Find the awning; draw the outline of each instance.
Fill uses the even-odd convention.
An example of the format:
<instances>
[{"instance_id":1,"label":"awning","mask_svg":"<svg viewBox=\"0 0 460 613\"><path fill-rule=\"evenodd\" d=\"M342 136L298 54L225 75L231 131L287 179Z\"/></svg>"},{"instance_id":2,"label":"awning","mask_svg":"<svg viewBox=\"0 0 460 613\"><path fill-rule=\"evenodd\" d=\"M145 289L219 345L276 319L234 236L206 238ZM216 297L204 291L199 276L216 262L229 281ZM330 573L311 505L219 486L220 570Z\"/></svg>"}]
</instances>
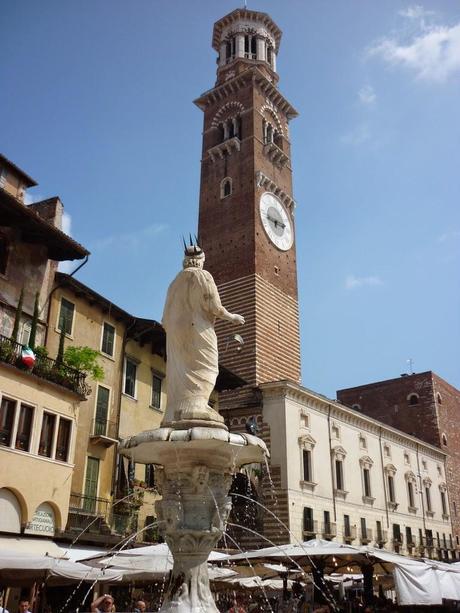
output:
<instances>
[{"instance_id":1,"label":"awning","mask_svg":"<svg viewBox=\"0 0 460 613\"><path fill-rule=\"evenodd\" d=\"M1 536L0 539L0 552L5 550L18 553L48 556L55 558L61 558L65 557L65 550L60 548L56 543L48 539L41 538L33 539L34 538Z\"/></svg>"}]
</instances>

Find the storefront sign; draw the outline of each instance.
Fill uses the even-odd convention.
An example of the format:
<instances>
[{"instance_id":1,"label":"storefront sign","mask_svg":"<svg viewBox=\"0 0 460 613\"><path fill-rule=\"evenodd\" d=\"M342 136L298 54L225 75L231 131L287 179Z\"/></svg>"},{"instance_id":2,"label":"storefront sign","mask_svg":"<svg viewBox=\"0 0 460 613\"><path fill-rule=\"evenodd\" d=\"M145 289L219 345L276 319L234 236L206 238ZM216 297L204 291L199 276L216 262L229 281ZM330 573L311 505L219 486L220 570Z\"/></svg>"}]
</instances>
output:
<instances>
[{"instance_id":1,"label":"storefront sign","mask_svg":"<svg viewBox=\"0 0 460 613\"><path fill-rule=\"evenodd\" d=\"M50 505L45 502L37 507L33 517L32 521L28 523L24 532L26 534L30 534L48 536L54 536L55 530L55 522L54 513Z\"/></svg>"}]
</instances>

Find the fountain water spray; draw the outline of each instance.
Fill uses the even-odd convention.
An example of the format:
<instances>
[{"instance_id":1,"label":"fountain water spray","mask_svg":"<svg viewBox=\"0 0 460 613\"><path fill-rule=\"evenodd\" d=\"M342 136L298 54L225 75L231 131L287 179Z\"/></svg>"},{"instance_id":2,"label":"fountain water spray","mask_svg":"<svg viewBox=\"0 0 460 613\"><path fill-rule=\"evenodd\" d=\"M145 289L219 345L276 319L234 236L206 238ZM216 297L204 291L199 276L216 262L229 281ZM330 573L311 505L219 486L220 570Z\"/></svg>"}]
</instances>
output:
<instances>
[{"instance_id":1,"label":"fountain water spray","mask_svg":"<svg viewBox=\"0 0 460 613\"><path fill-rule=\"evenodd\" d=\"M174 564L169 585L161 611L179 613L209 613L218 611L210 591L207 563L208 556L223 535L231 508L231 499L228 494L234 473L243 465L263 462L269 451L262 440L248 433L237 434L229 433L222 417L208 404L218 373L217 339L214 329L215 318L219 318L237 324L244 324L244 317L230 313L222 306L216 286L210 273L203 270L204 254L200 246L191 242L189 246L185 245L183 269L169 286L162 322L166 331L167 355L166 378L167 404L165 414L160 428L143 432L122 441L120 451L137 463L155 464L158 486L162 499L156 502L157 517L160 522L160 531L172 552Z\"/></svg>"}]
</instances>

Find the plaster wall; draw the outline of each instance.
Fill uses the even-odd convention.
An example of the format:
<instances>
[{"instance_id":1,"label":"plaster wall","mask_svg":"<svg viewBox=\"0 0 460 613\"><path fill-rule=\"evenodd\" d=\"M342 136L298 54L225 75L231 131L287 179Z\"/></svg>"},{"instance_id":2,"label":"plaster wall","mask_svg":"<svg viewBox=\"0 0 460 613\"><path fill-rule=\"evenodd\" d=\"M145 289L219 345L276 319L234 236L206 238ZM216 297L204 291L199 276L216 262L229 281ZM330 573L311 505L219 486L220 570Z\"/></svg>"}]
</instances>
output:
<instances>
[{"instance_id":1,"label":"plaster wall","mask_svg":"<svg viewBox=\"0 0 460 613\"><path fill-rule=\"evenodd\" d=\"M30 451L23 451L10 447L0 446L0 488L5 487L11 490L20 501L23 526L31 520L36 509L41 503L48 502L54 509L57 529L64 529L67 520L71 480L74 464L76 428L79 406L78 398L63 388L21 371L11 366L0 363L0 396L28 404L34 408L32 431L30 443ZM71 421L72 425L68 462L64 462L38 455L38 450L43 414L44 410L57 416L62 416Z\"/></svg>"}]
</instances>

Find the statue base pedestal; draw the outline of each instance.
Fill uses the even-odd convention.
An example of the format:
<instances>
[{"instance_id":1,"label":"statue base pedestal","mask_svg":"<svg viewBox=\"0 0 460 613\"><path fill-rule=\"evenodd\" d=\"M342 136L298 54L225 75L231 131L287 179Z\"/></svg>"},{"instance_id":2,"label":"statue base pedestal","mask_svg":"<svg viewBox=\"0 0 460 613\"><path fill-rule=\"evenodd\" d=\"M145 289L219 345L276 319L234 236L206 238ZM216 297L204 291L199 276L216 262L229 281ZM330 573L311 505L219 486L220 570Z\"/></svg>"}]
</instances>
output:
<instances>
[{"instance_id":1,"label":"statue base pedestal","mask_svg":"<svg viewBox=\"0 0 460 613\"><path fill-rule=\"evenodd\" d=\"M210 427L206 421L185 429L178 429L179 424L140 433L121 442L119 451L137 463L158 465L155 472L157 484L163 498L155 503L160 532L171 550L174 560L174 567L161 611L179 613L214 613L219 610L215 606L210 589L207 564L208 556L223 535L231 508L231 500L228 494L234 473L243 465L263 462L268 453L265 443L257 437L245 433L239 434L230 433L221 426Z\"/></svg>"}]
</instances>

